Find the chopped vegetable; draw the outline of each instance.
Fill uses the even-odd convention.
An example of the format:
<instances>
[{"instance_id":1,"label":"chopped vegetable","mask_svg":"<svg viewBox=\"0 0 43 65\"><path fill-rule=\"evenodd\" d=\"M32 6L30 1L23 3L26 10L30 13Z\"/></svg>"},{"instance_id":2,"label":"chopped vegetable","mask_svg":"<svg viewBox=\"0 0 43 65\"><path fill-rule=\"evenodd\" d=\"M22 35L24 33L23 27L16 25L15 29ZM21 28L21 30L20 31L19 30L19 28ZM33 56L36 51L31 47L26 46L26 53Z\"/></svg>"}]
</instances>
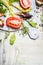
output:
<instances>
[{"instance_id":1,"label":"chopped vegetable","mask_svg":"<svg viewBox=\"0 0 43 65\"><path fill-rule=\"evenodd\" d=\"M27 20L30 25L35 28L36 28L36 22L35 24L32 20L28 21L30 20Z\"/></svg>"},{"instance_id":2,"label":"chopped vegetable","mask_svg":"<svg viewBox=\"0 0 43 65\"><path fill-rule=\"evenodd\" d=\"M7 18L6 23L6 25L12 28L20 28L22 20L19 16L15 17L11 17Z\"/></svg>"},{"instance_id":3,"label":"chopped vegetable","mask_svg":"<svg viewBox=\"0 0 43 65\"><path fill-rule=\"evenodd\" d=\"M24 35L28 34L29 30L28 27L25 26L23 22L22 25L22 30L21 28L22 32L22 35Z\"/></svg>"},{"instance_id":4,"label":"chopped vegetable","mask_svg":"<svg viewBox=\"0 0 43 65\"><path fill-rule=\"evenodd\" d=\"M31 7L31 3L30 0L20 0L20 4L23 9L27 9Z\"/></svg>"},{"instance_id":5,"label":"chopped vegetable","mask_svg":"<svg viewBox=\"0 0 43 65\"><path fill-rule=\"evenodd\" d=\"M10 45L13 45L16 39L16 37L15 33L11 35L10 40Z\"/></svg>"},{"instance_id":6,"label":"chopped vegetable","mask_svg":"<svg viewBox=\"0 0 43 65\"><path fill-rule=\"evenodd\" d=\"M2 20L1 18L0 21L0 26L3 27L4 25L3 21Z\"/></svg>"},{"instance_id":7,"label":"chopped vegetable","mask_svg":"<svg viewBox=\"0 0 43 65\"><path fill-rule=\"evenodd\" d=\"M28 13L20 13L20 11L17 15L21 16L22 18L29 19L33 16Z\"/></svg>"}]
</instances>

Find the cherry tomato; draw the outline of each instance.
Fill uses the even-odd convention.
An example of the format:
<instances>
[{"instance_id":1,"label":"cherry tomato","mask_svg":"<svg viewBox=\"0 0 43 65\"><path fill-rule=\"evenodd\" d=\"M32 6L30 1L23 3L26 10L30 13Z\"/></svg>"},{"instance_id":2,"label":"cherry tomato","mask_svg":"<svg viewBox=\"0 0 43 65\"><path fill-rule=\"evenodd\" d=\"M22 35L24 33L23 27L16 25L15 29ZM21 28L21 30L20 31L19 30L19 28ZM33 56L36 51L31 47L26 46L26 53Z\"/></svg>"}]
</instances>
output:
<instances>
[{"instance_id":1,"label":"cherry tomato","mask_svg":"<svg viewBox=\"0 0 43 65\"><path fill-rule=\"evenodd\" d=\"M22 7L22 8L26 9L30 8L31 4L30 0L20 0L20 4Z\"/></svg>"},{"instance_id":2,"label":"cherry tomato","mask_svg":"<svg viewBox=\"0 0 43 65\"><path fill-rule=\"evenodd\" d=\"M12 28L20 28L22 21L22 19L18 16L16 17L11 17L7 18L6 23L6 25Z\"/></svg>"}]
</instances>

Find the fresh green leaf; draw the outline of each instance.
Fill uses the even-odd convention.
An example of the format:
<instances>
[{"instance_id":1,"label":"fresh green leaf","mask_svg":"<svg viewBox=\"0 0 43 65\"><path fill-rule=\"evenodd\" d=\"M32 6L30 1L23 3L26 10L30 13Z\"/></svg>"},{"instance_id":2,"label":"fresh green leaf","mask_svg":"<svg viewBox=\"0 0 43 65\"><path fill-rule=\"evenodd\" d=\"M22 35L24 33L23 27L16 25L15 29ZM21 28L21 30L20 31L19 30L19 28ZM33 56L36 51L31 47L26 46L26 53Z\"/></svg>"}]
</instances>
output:
<instances>
[{"instance_id":1,"label":"fresh green leaf","mask_svg":"<svg viewBox=\"0 0 43 65\"><path fill-rule=\"evenodd\" d=\"M0 13L5 13L6 11L6 9L0 8Z\"/></svg>"},{"instance_id":2,"label":"fresh green leaf","mask_svg":"<svg viewBox=\"0 0 43 65\"><path fill-rule=\"evenodd\" d=\"M6 14L4 13L6 13L6 9L3 4L4 3L0 2L0 13Z\"/></svg>"},{"instance_id":3,"label":"fresh green leaf","mask_svg":"<svg viewBox=\"0 0 43 65\"><path fill-rule=\"evenodd\" d=\"M25 26L23 22L22 25L22 30L21 28L22 32L23 36L24 35L28 34L29 30L28 27Z\"/></svg>"},{"instance_id":4,"label":"fresh green leaf","mask_svg":"<svg viewBox=\"0 0 43 65\"><path fill-rule=\"evenodd\" d=\"M16 37L15 33L11 35L10 40L10 45L13 45L16 39Z\"/></svg>"}]
</instances>

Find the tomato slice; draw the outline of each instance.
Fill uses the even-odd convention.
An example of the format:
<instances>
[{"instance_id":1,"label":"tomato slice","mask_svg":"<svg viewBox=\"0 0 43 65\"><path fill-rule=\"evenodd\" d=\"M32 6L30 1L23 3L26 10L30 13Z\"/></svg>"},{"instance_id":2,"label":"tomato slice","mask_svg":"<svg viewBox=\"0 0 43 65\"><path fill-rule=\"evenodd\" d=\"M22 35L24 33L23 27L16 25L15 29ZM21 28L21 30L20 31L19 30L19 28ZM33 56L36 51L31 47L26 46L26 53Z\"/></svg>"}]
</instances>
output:
<instances>
[{"instance_id":1,"label":"tomato slice","mask_svg":"<svg viewBox=\"0 0 43 65\"><path fill-rule=\"evenodd\" d=\"M22 19L18 16L16 17L11 17L7 18L6 23L6 25L12 28L20 28L22 21Z\"/></svg>"},{"instance_id":2,"label":"tomato slice","mask_svg":"<svg viewBox=\"0 0 43 65\"><path fill-rule=\"evenodd\" d=\"M20 4L22 7L22 8L26 9L30 8L31 4L30 0L20 0Z\"/></svg>"}]
</instances>

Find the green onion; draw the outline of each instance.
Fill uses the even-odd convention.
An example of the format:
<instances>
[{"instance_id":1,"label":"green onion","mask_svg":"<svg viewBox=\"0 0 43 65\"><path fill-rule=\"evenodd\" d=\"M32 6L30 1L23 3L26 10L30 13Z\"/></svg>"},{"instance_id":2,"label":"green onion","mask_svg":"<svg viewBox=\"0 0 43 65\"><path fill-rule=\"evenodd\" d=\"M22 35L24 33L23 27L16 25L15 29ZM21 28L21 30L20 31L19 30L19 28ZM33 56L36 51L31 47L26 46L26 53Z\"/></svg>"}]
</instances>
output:
<instances>
[{"instance_id":1,"label":"green onion","mask_svg":"<svg viewBox=\"0 0 43 65\"><path fill-rule=\"evenodd\" d=\"M36 23L35 23L31 20L27 20L30 25L35 28L36 28Z\"/></svg>"}]
</instances>

